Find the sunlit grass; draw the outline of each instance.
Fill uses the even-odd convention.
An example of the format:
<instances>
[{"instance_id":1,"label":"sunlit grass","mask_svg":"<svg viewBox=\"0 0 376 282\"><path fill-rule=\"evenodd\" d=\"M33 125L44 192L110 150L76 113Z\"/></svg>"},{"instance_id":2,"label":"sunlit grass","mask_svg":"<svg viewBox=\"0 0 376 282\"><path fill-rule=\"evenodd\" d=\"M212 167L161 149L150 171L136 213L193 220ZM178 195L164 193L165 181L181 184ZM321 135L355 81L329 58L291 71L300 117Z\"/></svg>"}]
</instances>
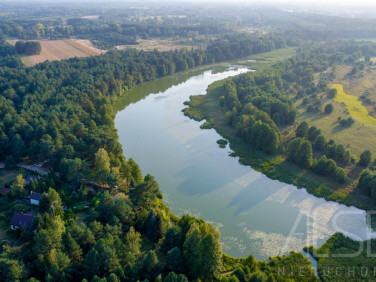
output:
<instances>
[{"instance_id":1,"label":"sunlit grass","mask_svg":"<svg viewBox=\"0 0 376 282\"><path fill-rule=\"evenodd\" d=\"M362 105L362 103L357 96L354 96L346 93L343 88L343 85L339 84L333 84L333 88L337 89L337 94L334 100L341 103L345 103L350 114L353 118L370 125L376 125L376 119L369 115L369 113L366 107Z\"/></svg>"}]
</instances>

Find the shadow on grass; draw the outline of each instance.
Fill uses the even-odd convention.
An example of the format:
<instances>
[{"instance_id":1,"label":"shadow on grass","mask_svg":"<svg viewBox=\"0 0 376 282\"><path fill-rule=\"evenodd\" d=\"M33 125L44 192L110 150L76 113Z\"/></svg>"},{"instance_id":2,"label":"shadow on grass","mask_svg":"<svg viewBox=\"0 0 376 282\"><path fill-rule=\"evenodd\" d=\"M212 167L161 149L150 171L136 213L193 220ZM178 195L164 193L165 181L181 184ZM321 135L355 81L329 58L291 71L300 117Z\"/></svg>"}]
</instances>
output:
<instances>
[{"instance_id":1,"label":"shadow on grass","mask_svg":"<svg viewBox=\"0 0 376 282\"><path fill-rule=\"evenodd\" d=\"M326 117L326 115L321 113L313 113L305 112L300 115L305 119L310 120L313 122L320 120Z\"/></svg>"},{"instance_id":2,"label":"shadow on grass","mask_svg":"<svg viewBox=\"0 0 376 282\"><path fill-rule=\"evenodd\" d=\"M349 128L351 126L346 126L338 125L336 126L332 129L331 133L334 134L341 132L344 130Z\"/></svg>"}]
</instances>

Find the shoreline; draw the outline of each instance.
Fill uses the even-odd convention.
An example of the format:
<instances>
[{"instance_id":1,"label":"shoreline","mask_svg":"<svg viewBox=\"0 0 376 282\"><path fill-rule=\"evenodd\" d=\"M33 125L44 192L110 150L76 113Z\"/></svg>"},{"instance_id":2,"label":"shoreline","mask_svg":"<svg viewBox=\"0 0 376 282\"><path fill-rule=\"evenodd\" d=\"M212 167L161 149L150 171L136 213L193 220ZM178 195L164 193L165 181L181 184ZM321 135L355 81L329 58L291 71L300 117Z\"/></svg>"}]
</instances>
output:
<instances>
[{"instance_id":1,"label":"shoreline","mask_svg":"<svg viewBox=\"0 0 376 282\"><path fill-rule=\"evenodd\" d=\"M224 119L224 110L219 104L219 97L221 94L221 88L226 80L222 80L214 83L208 87L207 94L191 96L189 101L185 102L186 107L183 111L185 115L194 120L210 122L212 126L221 137L229 142L230 149L232 150L231 156L238 157L240 163L266 175L268 178L282 182L287 184L296 186L297 189L305 188L309 194L350 207L355 207L365 211L374 210L376 206L371 199L359 194L355 195L347 195L339 191L337 191L325 184L325 177L317 175L314 172L303 169L296 165L287 161L285 156L281 155L266 155L254 149L246 142L236 135L233 129L225 124ZM318 184L317 179L323 181Z\"/></svg>"}]
</instances>

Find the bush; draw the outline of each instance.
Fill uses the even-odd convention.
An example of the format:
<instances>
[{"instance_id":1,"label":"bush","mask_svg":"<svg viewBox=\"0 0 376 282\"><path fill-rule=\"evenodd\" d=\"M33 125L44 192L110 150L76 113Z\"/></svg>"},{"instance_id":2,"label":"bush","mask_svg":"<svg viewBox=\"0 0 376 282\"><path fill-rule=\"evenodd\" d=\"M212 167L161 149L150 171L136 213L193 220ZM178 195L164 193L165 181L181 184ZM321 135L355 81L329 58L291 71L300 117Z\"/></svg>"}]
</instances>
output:
<instances>
[{"instance_id":1,"label":"bush","mask_svg":"<svg viewBox=\"0 0 376 282\"><path fill-rule=\"evenodd\" d=\"M351 126L354 122L354 120L350 117L347 119L342 119L339 121L341 126Z\"/></svg>"},{"instance_id":2,"label":"bush","mask_svg":"<svg viewBox=\"0 0 376 282\"><path fill-rule=\"evenodd\" d=\"M328 159L324 154L314 165L314 171L319 174L322 175L331 176L335 175L335 172L337 168L337 165L335 161L331 159Z\"/></svg>"},{"instance_id":3,"label":"bush","mask_svg":"<svg viewBox=\"0 0 376 282\"><path fill-rule=\"evenodd\" d=\"M324 136L320 134L321 135L318 135L315 139L313 143L313 147L318 150L320 151L324 150L327 144L327 142Z\"/></svg>"},{"instance_id":4,"label":"bush","mask_svg":"<svg viewBox=\"0 0 376 282\"><path fill-rule=\"evenodd\" d=\"M228 141L224 139L219 139L218 141L217 139L217 143L221 148L225 148L228 143Z\"/></svg>"},{"instance_id":5,"label":"bush","mask_svg":"<svg viewBox=\"0 0 376 282\"><path fill-rule=\"evenodd\" d=\"M337 96L337 89L333 88L329 90L328 94L328 98L332 99L335 98L336 94Z\"/></svg>"},{"instance_id":6,"label":"bush","mask_svg":"<svg viewBox=\"0 0 376 282\"><path fill-rule=\"evenodd\" d=\"M328 104L326 105L324 110L326 114L329 114L333 112L333 105L332 104Z\"/></svg>"},{"instance_id":7,"label":"bush","mask_svg":"<svg viewBox=\"0 0 376 282\"><path fill-rule=\"evenodd\" d=\"M370 163L372 158L372 154L370 150L366 150L360 155L360 159L359 164L365 167L367 167Z\"/></svg>"},{"instance_id":8,"label":"bush","mask_svg":"<svg viewBox=\"0 0 376 282\"><path fill-rule=\"evenodd\" d=\"M346 182L347 178L347 175L344 169L339 167L337 167L335 171L335 175L334 175L337 182L342 183Z\"/></svg>"},{"instance_id":9,"label":"bush","mask_svg":"<svg viewBox=\"0 0 376 282\"><path fill-rule=\"evenodd\" d=\"M309 126L308 126L307 122L303 121L298 127L296 131L296 136L298 137L305 138L307 135L309 130Z\"/></svg>"}]
</instances>

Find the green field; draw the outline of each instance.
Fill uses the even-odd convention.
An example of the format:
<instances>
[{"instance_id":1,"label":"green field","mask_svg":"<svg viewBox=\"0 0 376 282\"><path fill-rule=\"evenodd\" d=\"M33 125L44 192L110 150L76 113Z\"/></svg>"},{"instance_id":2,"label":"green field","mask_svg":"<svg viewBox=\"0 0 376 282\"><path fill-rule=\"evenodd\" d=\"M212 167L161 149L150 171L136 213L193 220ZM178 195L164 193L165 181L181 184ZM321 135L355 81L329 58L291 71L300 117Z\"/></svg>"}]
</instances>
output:
<instances>
[{"instance_id":1,"label":"green field","mask_svg":"<svg viewBox=\"0 0 376 282\"><path fill-rule=\"evenodd\" d=\"M335 84L333 85L338 91L336 98L332 100L327 97L326 93L320 94L319 98L323 105L322 110L329 103L333 104L334 109L331 114L307 112L305 108L301 106L302 102L302 98L295 103L300 112L297 122L298 123L305 121L311 126L315 126L321 130L324 136L328 139L333 139L337 142L342 144L350 150L351 154L358 159L360 154L367 149L371 150L374 156L376 156L376 148L375 144L376 136L376 119L369 115L368 109L363 105L359 99L359 96L347 94L344 90L342 84ZM355 122L350 126L341 126L338 119L339 117L345 119L352 117ZM358 86L353 83L353 87L355 88Z\"/></svg>"},{"instance_id":2,"label":"green field","mask_svg":"<svg viewBox=\"0 0 376 282\"><path fill-rule=\"evenodd\" d=\"M291 57L295 55L296 53L297 48L293 47L288 47L290 48L285 48L272 51L249 56L249 57L240 61L236 61L235 64L237 64L249 67L252 69L257 70L261 70L266 68L278 62Z\"/></svg>"}]
</instances>

